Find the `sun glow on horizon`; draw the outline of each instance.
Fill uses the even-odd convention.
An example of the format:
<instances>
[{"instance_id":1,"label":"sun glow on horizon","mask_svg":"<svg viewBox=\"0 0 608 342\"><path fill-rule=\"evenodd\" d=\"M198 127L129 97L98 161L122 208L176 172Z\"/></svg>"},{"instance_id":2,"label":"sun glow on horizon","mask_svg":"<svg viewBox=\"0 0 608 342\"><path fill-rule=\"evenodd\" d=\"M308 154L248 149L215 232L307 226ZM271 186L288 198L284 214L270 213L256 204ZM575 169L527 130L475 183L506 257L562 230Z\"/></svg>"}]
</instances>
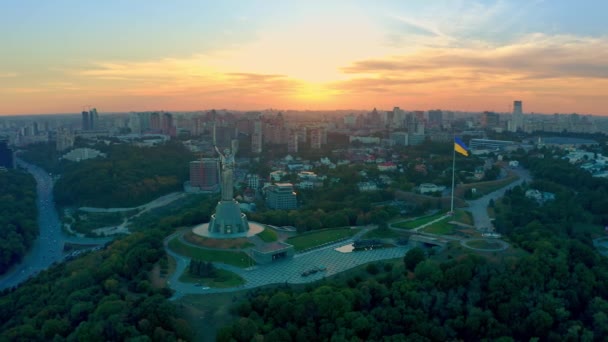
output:
<instances>
[{"instance_id":1,"label":"sun glow on horizon","mask_svg":"<svg viewBox=\"0 0 608 342\"><path fill-rule=\"evenodd\" d=\"M88 27L76 32L70 26L53 25L59 19L47 16L27 18L10 28L23 42L0 36L0 43L17 53L0 55L0 114L75 112L86 102L109 111L129 111L153 107L180 110L195 110L212 106L226 108L314 108L323 109L393 107L416 109L437 108L472 111L506 111L514 98L523 100L530 112L608 114L608 36L594 32L560 32L541 27L526 29L521 25L530 21L525 15L538 15L547 3L535 2L522 7L499 1L464 0L461 4L438 1L430 4L384 3L372 5L355 1L330 3L322 6L315 2L281 4L276 6L260 3L255 6L219 7L217 17L200 4L190 10L178 9L180 21L170 19L159 32L153 20L143 22L140 30L113 31L115 26L107 27L113 34ZM41 22L57 37L70 37L61 49L40 28ZM128 17L129 11L153 11L161 5L151 4L149 8L120 7ZM512 13L511 21L497 25L497 19ZM31 55L30 46L39 46L41 53ZM106 43L98 47L89 43L96 40ZM81 44L98 51L92 54ZM6 25L15 20L6 16ZM108 0L109 7L119 4ZM88 3L93 9L101 5Z\"/></svg>"}]
</instances>

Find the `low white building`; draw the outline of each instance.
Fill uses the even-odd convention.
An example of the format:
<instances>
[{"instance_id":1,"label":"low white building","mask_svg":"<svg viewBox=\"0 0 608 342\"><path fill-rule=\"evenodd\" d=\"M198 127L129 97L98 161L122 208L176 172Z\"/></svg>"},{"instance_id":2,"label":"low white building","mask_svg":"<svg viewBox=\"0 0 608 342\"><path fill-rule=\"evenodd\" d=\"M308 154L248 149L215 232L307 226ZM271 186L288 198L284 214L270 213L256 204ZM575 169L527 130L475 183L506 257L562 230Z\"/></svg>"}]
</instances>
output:
<instances>
[{"instance_id":1,"label":"low white building","mask_svg":"<svg viewBox=\"0 0 608 342\"><path fill-rule=\"evenodd\" d=\"M298 183L297 184L296 186L301 189L312 189L315 187L315 183L311 181L302 181Z\"/></svg>"},{"instance_id":2,"label":"low white building","mask_svg":"<svg viewBox=\"0 0 608 342\"><path fill-rule=\"evenodd\" d=\"M525 196L528 198L533 199L539 202L540 203L548 201L553 200L555 199L555 195L553 193L547 192L542 192L536 189L530 189L526 191Z\"/></svg>"},{"instance_id":3,"label":"low white building","mask_svg":"<svg viewBox=\"0 0 608 342\"><path fill-rule=\"evenodd\" d=\"M382 183L387 185L392 184L393 181L392 178L386 175L381 175L380 174L379 179Z\"/></svg>"},{"instance_id":4,"label":"low white building","mask_svg":"<svg viewBox=\"0 0 608 342\"><path fill-rule=\"evenodd\" d=\"M94 149L88 148L78 148L69 152L62 156L62 159L71 160L69 161L79 162L83 160L91 159L99 157L105 158L106 154Z\"/></svg>"},{"instance_id":5,"label":"low white building","mask_svg":"<svg viewBox=\"0 0 608 342\"><path fill-rule=\"evenodd\" d=\"M282 178L286 176L287 174L286 172L281 170L276 170L278 171L272 171L270 174L270 179L275 182L279 182L283 179Z\"/></svg>"},{"instance_id":6,"label":"low white building","mask_svg":"<svg viewBox=\"0 0 608 342\"><path fill-rule=\"evenodd\" d=\"M370 191L377 191L378 189L377 184L373 182L360 182L357 184L359 191L363 192Z\"/></svg>"},{"instance_id":7,"label":"low white building","mask_svg":"<svg viewBox=\"0 0 608 342\"><path fill-rule=\"evenodd\" d=\"M422 194L440 192L444 191L446 187L444 186L440 186L430 183L423 183L418 187L418 191Z\"/></svg>"},{"instance_id":8,"label":"low white building","mask_svg":"<svg viewBox=\"0 0 608 342\"><path fill-rule=\"evenodd\" d=\"M381 163L377 165L378 170L382 172L396 171L397 170L397 166L395 163L388 161L390 162L387 162Z\"/></svg>"},{"instance_id":9,"label":"low white building","mask_svg":"<svg viewBox=\"0 0 608 342\"><path fill-rule=\"evenodd\" d=\"M316 181L318 178L317 174L311 171L299 171L297 175L298 179L310 181Z\"/></svg>"}]
</instances>

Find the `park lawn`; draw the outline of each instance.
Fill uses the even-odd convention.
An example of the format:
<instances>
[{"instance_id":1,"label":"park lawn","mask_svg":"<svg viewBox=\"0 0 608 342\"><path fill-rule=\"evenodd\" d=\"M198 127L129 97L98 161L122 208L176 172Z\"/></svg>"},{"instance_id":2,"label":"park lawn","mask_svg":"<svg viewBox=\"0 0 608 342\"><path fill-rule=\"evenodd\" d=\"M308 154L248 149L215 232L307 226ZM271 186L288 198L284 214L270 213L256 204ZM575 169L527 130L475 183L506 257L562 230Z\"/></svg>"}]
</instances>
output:
<instances>
[{"instance_id":1,"label":"park lawn","mask_svg":"<svg viewBox=\"0 0 608 342\"><path fill-rule=\"evenodd\" d=\"M278 237L278 234L273 230L269 228L266 228L260 233L256 235L263 240L265 242L272 242L277 241Z\"/></svg>"},{"instance_id":2,"label":"park lawn","mask_svg":"<svg viewBox=\"0 0 608 342\"><path fill-rule=\"evenodd\" d=\"M433 215L425 216L414 220L402 222L392 225L397 228L408 229L413 229L444 216L445 214L444 212L440 212Z\"/></svg>"},{"instance_id":3,"label":"park lawn","mask_svg":"<svg viewBox=\"0 0 608 342\"><path fill-rule=\"evenodd\" d=\"M216 268L214 277L202 277L190 274L187 268L184 272L180 277L179 281L186 283L200 283L204 286L215 288L227 288L236 287L245 284L245 280L237 274L233 272L227 270Z\"/></svg>"},{"instance_id":4,"label":"park lawn","mask_svg":"<svg viewBox=\"0 0 608 342\"><path fill-rule=\"evenodd\" d=\"M176 237L169 241L169 247L175 252L188 257L201 260L213 262L219 262L243 268L248 267L255 263L245 252L237 252L218 250L209 250L187 245L180 241L178 237Z\"/></svg>"},{"instance_id":5,"label":"park lawn","mask_svg":"<svg viewBox=\"0 0 608 342\"><path fill-rule=\"evenodd\" d=\"M455 213L453 220L461 223L469 225L473 225L473 218L471 213L467 211L461 210L456 210Z\"/></svg>"},{"instance_id":6,"label":"park lawn","mask_svg":"<svg viewBox=\"0 0 608 342\"><path fill-rule=\"evenodd\" d=\"M426 227L420 230L422 231L422 232L441 235L448 235L453 233L453 224L448 223L451 221L449 217L447 217Z\"/></svg>"},{"instance_id":7,"label":"park lawn","mask_svg":"<svg viewBox=\"0 0 608 342\"><path fill-rule=\"evenodd\" d=\"M377 228L370 231L363 235L363 238L371 238L369 239L377 238L396 238L402 236L398 233L393 230L389 229L383 229Z\"/></svg>"},{"instance_id":8,"label":"park lawn","mask_svg":"<svg viewBox=\"0 0 608 342\"><path fill-rule=\"evenodd\" d=\"M327 229L309 232L287 239L286 242L294 246L295 251L300 251L341 239L350 237L356 234L358 231L348 228L336 228L334 229Z\"/></svg>"}]
</instances>

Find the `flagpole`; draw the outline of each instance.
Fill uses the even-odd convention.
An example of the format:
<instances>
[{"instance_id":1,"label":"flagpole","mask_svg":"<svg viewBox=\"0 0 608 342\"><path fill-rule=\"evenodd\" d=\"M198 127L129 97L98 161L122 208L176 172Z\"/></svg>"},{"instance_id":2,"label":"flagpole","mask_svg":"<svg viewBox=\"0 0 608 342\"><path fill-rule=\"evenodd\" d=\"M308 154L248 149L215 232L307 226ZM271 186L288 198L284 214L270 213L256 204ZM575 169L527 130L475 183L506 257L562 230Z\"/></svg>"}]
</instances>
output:
<instances>
[{"instance_id":1,"label":"flagpole","mask_svg":"<svg viewBox=\"0 0 608 342\"><path fill-rule=\"evenodd\" d=\"M452 214L453 216L454 210L454 197L455 177L455 160L456 150L454 145L452 148L453 152L453 156L452 175L452 184L451 199L450 214ZM453 138L453 146L455 143L455 135Z\"/></svg>"}]
</instances>

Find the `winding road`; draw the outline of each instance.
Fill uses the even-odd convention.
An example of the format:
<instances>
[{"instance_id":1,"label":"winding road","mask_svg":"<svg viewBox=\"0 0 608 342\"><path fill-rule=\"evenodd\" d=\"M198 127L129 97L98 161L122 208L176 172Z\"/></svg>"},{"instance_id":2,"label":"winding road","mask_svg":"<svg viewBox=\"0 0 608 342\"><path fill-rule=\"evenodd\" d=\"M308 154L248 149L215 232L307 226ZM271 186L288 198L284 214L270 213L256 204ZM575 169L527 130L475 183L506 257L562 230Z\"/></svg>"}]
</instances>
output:
<instances>
[{"instance_id":1,"label":"winding road","mask_svg":"<svg viewBox=\"0 0 608 342\"><path fill-rule=\"evenodd\" d=\"M475 227L479 230L485 230L494 231L492 221L488 214L487 210L490 200L496 200L504 196L506 191L520 185L524 182L530 182L532 179L530 173L526 170L520 167L511 170L519 176L519 179L502 188L483 196L479 199L467 201L469 207L462 209L470 212L473 216Z\"/></svg>"},{"instance_id":2,"label":"winding road","mask_svg":"<svg viewBox=\"0 0 608 342\"><path fill-rule=\"evenodd\" d=\"M17 165L25 169L34 176L37 184L37 198L39 234L33 245L21 262L13 267L6 273L0 277L0 289L10 288L18 285L29 278L46 269L54 263L63 261L65 256L64 251L64 243L99 245L112 240L111 238L85 238L69 236L62 231L60 222L53 198L53 190L54 182L51 176L41 168L32 164L27 163L17 158Z\"/></svg>"}]
</instances>

